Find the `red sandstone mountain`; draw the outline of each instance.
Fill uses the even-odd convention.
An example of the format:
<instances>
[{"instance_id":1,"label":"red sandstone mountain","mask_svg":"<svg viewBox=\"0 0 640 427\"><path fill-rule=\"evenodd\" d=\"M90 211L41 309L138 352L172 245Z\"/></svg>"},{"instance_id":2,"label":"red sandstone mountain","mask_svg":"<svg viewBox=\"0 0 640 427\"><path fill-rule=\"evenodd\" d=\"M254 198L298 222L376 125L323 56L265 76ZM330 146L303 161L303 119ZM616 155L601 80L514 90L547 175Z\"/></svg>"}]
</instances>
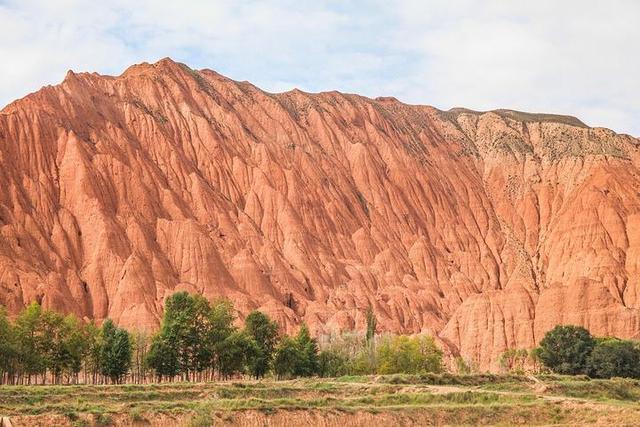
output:
<instances>
[{"instance_id":1,"label":"red sandstone mountain","mask_svg":"<svg viewBox=\"0 0 640 427\"><path fill-rule=\"evenodd\" d=\"M151 329L158 324L164 298L177 290L190 290L212 298L228 296L242 313L259 307L290 328L304 320L317 332L363 327L365 308L373 304L381 330L434 333L450 348L487 369L505 348L531 347L556 323L583 324L599 335L638 336L640 325L640 140L600 128L589 128L575 118L500 110L484 113L460 109L443 112L431 107L405 105L392 98L371 99L336 92L309 94L297 90L272 95L244 82L235 82L210 70L196 71L167 59L154 64L135 65L118 77L69 72L62 84L45 88L7 106L0 115L0 302L14 313L30 301L91 318L111 317L123 326Z\"/></svg>"}]
</instances>

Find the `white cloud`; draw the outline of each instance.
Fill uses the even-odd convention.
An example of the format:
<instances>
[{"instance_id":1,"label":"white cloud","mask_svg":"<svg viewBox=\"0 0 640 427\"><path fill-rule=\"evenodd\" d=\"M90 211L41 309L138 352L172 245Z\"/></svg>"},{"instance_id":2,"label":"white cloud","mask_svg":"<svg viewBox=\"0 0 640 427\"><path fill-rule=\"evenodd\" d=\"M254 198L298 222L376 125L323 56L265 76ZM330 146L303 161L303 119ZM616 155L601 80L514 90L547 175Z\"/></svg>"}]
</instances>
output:
<instances>
[{"instance_id":1,"label":"white cloud","mask_svg":"<svg viewBox=\"0 0 640 427\"><path fill-rule=\"evenodd\" d=\"M538 1L534 2L514 1L506 2L490 1L461 3L451 6L451 2L405 3L398 13L403 17L402 38L416 40L413 47L415 54L424 60L408 76L411 83L404 96L415 102L425 99L444 107L457 105L480 109L505 107L533 111L565 113L578 116L591 125L607 126L619 131L640 135L640 55L640 28L637 24L640 14L640 2L628 1ZM423 25L423 16L430 16L431 25ZM439 18L433 19L433 10Z\"/></svg>"},{"instance_id":2,"label":"white cloud","mask_svg":"<svg viewBox=\"0 0 640 427\"><path fill-rule=\"evenodd\" d=\"M0 57L4 58L0 73L0 105L45 85L61 81L67 69L117 74L131 64L169 56L198 68L209 67L238 80L248 80L267 90L280 91L296 87L313 91L337 89L371 96L393 95L407 102L429 104L442 108L461 106L477 109L508 108L576 115L588 123L640 136L640 25L640 2L629 0L500 1L436 0L319 2L284 0L262 1L204 1L160 2L151 0L96 2L86 0L38 1L0 0Z\"/></svg>"}]
</instances>

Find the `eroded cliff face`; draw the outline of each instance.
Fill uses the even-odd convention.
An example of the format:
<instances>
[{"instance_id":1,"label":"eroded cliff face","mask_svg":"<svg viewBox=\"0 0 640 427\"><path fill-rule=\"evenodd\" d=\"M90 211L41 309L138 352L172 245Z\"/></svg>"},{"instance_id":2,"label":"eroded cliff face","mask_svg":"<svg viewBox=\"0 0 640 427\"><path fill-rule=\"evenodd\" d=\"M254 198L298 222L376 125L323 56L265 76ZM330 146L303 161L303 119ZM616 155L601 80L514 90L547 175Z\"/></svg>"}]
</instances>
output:
<instances>
[{"instance_id":1,"label":"eroded cliff face","mask_svg":"<svg viewBox=\"0 0 640 427\"><path fill-rule=\"evenodd\" d=\"M494 368L499 354L507 348L531 347L556 323L582 324L598 335L638 336L640 325L640 140L599 128L589 128L574 118L501 111L482 113L459 109L443 112L427 106L410 106L388 98L371 99L336 92L309 94L298 91L269 95L248 83L235 82L209 70L196 71L167 59L131 67L118 77L69 73L61 85L45 88L7 106L0 115L0 302L15 313L31 301L88 318L110 318L129 328L154 329L159 322L164 298L178 290L197 292L211 298L230 297L242 314L259 307L290 329L305 320L316 333L364 327L365 307L373 305L382 331L434 333L455 354L459 353L482 368Z\"/></svg>"}]
</instances>

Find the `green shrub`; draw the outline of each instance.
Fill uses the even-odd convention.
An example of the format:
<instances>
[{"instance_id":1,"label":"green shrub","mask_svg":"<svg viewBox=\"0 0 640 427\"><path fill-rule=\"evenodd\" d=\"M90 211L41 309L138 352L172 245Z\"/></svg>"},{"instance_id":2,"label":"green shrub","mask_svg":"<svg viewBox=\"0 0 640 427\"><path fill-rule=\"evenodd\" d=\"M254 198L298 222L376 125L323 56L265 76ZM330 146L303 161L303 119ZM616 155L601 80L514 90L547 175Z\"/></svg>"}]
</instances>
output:
<instances>
[{"instance_id":1,"label":"green shrub","mask_svg":"<svg viewBox=\"0 0 640 427\"><path fill-rule=\"evenodd\" d=\"M625 377L632 378L640 378L640 351L632 342L618 339L606 339L598 341L587 360L587 370L590 376L597 378Z\"/></svg>"},{"instance_id":2,"label":"green shrub","mask_svg":"<svg viewBox=\"0 0 640 427\"><path fill-rule=\"evenodd\" d=\"M318 372L321 377L336 377L344 375L347 373L347 359L336 351L332 350L324 350L319 353L318 360Z\"/></svg>"},{"instance_id":3,"label":"green shrub","mask_svg":"<svg viewBox=\"0 0 640 427\"><path fill-rule=\"evenodd\" d=\"M66 416L70 421L74 421L78 420L79 417L76 411L71 409L64 411L64 416Z\"/></svg>"},{"instance_id":4,"label":"green shrub","mask_svg":"<svg viewBox=\"0 0 640 427\"><path fill-rule=\"evenodd\" d=\"M136 407L134 407L129 411L129 415L132 421L136 422L140 422L145 420L145 418L140 408Z\"/></svg>"},{"instance_id":5,"label":"green shrub","mask_svg":"<svg viewBox=\"0 0 640 427\"><path fill-rule=\"evenodd\" d=\"M547 333L541 342L539 356L542 363L556 373L574 375L586 372L587 359L595 345L595 340L586 328L570 325L559 325Z\"/></svg>"},{"instance_id":6,"label":"green shrub","mask_svg":"<svg viewBox=\"0 0 640 427\"><path fill-rule=\"evenodd\" d=\"M351 375L368 375L376 373L377 369L376 362L376 353L369 347L363 347L361 350L348 360L347 365L347 372Z\"/></svg>"},{"instance_id":7,"label":"green shrub","mask_svg":"<svg viewBox=\"0 0 640 427\"><path fill-rule=\"evenodd\" d=\"M95 421L97 426L109 426L113 425L113 420L110 414L102 413L98 415L97 416Z\"/></svg>"},{"instance_id":8,"label":"green shrub","mask_svg":"<svg viewBox=\"0 0 640 427\"><path fill-rule=\"evenodd\" d=\"M188 426L191 427L211 427L213 424L213 419L208 412L201 411L194 415L194 417L189 421Z\"/></svg>"},{"instance_id":9,"label":"green shrub","mask_svg":"<svg viewBox=\"0 0 640 427\"><path fill-rule=\"evenodd\" d=\"M459 374L464 374L462 375L470 374L472 370L470 363L467 363L463 357L459 356L455 358L456 372Z\"/></svg>"},{"instance_id":10,"label":"green shrub","mask_svg":"<svg viewBox=\"0 0 640 427\"><path fill-rule=\"evenodd\" d=\"M499 363L503 371L507 372L522 373L524 372L525 366L529 357L529 352L525 349L508 349L500 355Z\"/></svg>"},{"instance_id":11,"label":"green shrub","mask_svg":"<svg viewBox=\"0 0 640 427\"><path fill-rule=\"evenodd\" d=\"M386 338L382 343L378 349L378 374L391 374L398 373L411 374L431 372L440 372L443 370L442 359L442 352L436 345L432 337L424 336L410 337L406 336L396 336Z\"/></svg>"}]
</instances>

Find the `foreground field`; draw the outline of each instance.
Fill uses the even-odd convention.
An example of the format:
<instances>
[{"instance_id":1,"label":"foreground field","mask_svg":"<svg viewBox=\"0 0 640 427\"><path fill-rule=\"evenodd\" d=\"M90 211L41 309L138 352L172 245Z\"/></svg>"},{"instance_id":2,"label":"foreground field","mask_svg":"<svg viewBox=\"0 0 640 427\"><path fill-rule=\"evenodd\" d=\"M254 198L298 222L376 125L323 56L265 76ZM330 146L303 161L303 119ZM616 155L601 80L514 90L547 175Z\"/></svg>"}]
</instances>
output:
<instances>
[{"instance_id":1,"label":"foreground field","mask_svg":"<svg viewBox=\"0 0 640 427\"><path fill-rule=\"evenodd\" d=\"M450 375L352 377L282 381L247 381L195 384L191 383L109 386L0 386L0 415L9 418L13 426L48 426L57 425L76 426L137 425L166 426L173 425L196 426L225 425L261 426L298 425L346 426L397 425L581 425L588 424L611 425L640 425L640 382L631 380L590 380L584 377L484 375L455 376Z\"/></svg>"}]
</instances>

